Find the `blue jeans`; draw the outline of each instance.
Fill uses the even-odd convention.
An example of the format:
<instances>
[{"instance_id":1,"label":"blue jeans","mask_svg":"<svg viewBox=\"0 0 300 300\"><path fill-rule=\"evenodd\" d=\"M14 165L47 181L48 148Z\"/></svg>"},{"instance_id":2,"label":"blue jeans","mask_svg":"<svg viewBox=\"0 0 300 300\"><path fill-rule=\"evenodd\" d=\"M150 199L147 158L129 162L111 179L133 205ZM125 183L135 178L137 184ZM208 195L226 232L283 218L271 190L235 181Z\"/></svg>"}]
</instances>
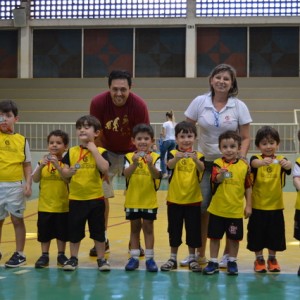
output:
<instances>
[{"instance_id":1,"label":"blue jeans","mask_svg":"<svg viewBox=\"0 0 300 300\"><path fill-rule=\"evenodd\" d=\"M175 140L165 140L167 141L163 141L163 142L160 149L161 168L162 175L163 174L167 173L165 159L166 153L174 149L176 145Z\"/></svg>"}]
</instances>

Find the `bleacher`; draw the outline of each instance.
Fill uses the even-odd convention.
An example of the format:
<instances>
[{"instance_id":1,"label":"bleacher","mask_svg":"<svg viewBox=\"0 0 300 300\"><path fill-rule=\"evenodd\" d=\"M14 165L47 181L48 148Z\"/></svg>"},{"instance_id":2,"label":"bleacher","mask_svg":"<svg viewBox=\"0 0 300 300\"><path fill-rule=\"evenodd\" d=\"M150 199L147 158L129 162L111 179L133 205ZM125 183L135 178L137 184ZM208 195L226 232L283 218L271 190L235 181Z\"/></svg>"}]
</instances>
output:
<instances>
[{"instance_id":1,"label":"bleacher","mask_svg":"<svg viewBox=\"0 0 300 300\"><path fill-rule=\"evenodd\" d=\"M17 102L20 112L20 122L44 122L48 123L59 122L63 123L74 122L79 116L89 113L89 105L92 97L98 93L107 90L107 78L67 78L51 79L0 79L0 99L12 99ZM275 77L257 78L238 78L239 93L238 97L246 103L251 113L254 123L285 123L294 124L294 109L300 109L300 78L281 78ZM193 98L209 90L207 78L133 78L132 91L146 100L150 113L151 123L162 123L165 119L165 113L171 109L175 112L176 120L179 121L185 119L184 112ZM284 140L295 140L295 129L284 132Z\"/></svg>"}]
</instances>

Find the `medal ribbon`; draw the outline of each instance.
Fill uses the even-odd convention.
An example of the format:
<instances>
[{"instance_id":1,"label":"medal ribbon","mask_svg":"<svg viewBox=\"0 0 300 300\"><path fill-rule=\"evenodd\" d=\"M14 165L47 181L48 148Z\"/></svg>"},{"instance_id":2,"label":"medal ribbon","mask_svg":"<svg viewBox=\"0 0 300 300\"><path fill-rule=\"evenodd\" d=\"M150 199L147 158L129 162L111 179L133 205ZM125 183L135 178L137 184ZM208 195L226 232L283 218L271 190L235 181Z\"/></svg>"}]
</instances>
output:
<instances>
[{"instance_id":1,"label":"medal ribbon","mask_svg":"<svg viewBox=\"0 0 300 300\"><path fill-rule=\"evenodd\" d=\"M48 162L47 165L48 172L51 173L55 171L56 171L56 169L54 165L50 162ZM62 165L61 161L58 161L60 168ZM52 165L51 170L50 169L50 165Z\"/></svg>"},{"instance_id":2,"label":"medal ribbon","mask_svg":"<svg viewBox=\"0 0 300 300\"><path fill-rule=\"evenodd\" d=\"M225 163L226 163L225 159L222 159L223 163L223 168L227 170L228 170L229 166L235 162L237 160L233 160L228 163L226 167Z\"/></svg>"},{"instance_id":3,"label":"medal ribbon","mask_svg":"<svg viewBox=\"0 0 300 300\"><path fill-rule=\"evenodd\" d=\"M88 149L83 155L83 150L84 150L82 146L79 147L81 148L80 151L79 158L76 163L78 163L82 160L88 155L90 151Z\"/></svg>"}]
</instances>

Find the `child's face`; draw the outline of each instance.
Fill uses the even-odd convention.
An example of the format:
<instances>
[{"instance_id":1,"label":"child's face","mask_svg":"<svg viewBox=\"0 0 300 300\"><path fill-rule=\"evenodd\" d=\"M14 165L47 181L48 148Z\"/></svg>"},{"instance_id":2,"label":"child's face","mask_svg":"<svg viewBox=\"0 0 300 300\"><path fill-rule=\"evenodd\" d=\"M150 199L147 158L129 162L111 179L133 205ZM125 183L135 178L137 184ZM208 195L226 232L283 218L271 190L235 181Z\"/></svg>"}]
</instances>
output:
<instances>
[{"instance_id":1,"label":"child's face","mask_svg":"<svg viewBox=\"0 0 300 300\"><path fill-rule=\"evenodd\" d=\"M149 152L154 141L153 140L150 135L146 132L140 132L134 137L136 138L132 138L132 142L136 147L138 152Z\"/></svg>"},{"instance_id":2,"label":"child's face","mask_svg":"<svg viewBox=\"0 0 300 300\"><path fill-rule=\"evenodd\" d=\"M67 147L67 145L65 145L61 136L57 136L53 135L49 137L48 150L51 155L55 155L59 158L62 157L63 153L66 151Z\"/></svg>"},{"instance_id":3,"label":"child's face","mask_svg":"<svg viewBox=\"0 0 300 300\"><path fill-rule=\"evenodd\" d=\"M81 143L84 143L93 142L98 135L99 135L100 131L95 131L94 127L89 125L86 122L83 126L76 128L76 133Z\"/></svg>"},{"instance_id":4,"label":"child's face","mask_svg":"<svg viewBox=\"0 0 300 300\"><path fill-rule=\"evenodd\" d=\"M184 133L182 130L181 133L180 131L176 137L176 141L178 146L181 151L191 151L194 143L195 141L195 134L192 132Z\"/></svg>"},{"instance_id":5,"label":"child's face","mask_svg":"<svg viewBox=\"0 0 300 300\"><path fill-rule=\"evenodd\" d=\"M18 121L18 117L17 116L16 118L12 112L5 112L7 113L0 112L0 131L4 133L12 133L14 130L14 124Z\"/></svg>"},{"instance_id":6,"label":"child's face","mask_svg":"<svg viewBox=\"0 0 300 300\"><path fill-rule=\"evenodd\" d=\"M235 139L229 138L231 139L225 139L221 140L220 147L219 147L222 154L225 159L229 161L234 160L238 157L238 154L240 149L238 143L238 141L233 140Z\"/></svg>"},{"instance_id":7,"label":"child's face","mask_svg":"<svg viewBox=\"0 0 300 300\"><path fill-rule=\"evenodd\" d=\"M279 145L274 139L270 138L263 138L259 143L258 147L263 155L269 157L273 156L277 150Z\"/></svg>"}]
</instances>

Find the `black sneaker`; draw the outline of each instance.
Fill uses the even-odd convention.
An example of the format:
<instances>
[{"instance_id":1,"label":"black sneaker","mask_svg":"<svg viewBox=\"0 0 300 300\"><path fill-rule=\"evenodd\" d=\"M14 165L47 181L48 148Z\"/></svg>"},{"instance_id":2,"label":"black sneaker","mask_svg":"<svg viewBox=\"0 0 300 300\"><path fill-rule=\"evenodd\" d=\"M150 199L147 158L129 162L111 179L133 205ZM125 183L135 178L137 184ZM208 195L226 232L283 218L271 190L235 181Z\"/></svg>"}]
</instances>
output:
<instances>
[{"instance_id":1,"label":"black sneaker","mask_svg":"<svg viewBox=\"0 0 300 300\"><path fill-rule=\"evenodd\" d=\"M26 264L26 257L25 257L21 255L18 252L14 252L14 253L9 260L5 263L5 267L9 268L13 268L21 266Z\"/></svg>"},{"instance_id":2,"label":"black sneaker","mask_svg":"<svg viewBox=\"0 0 300 300\"><path fill-rule=\"evenodd\" d=\"M44 268L49 266L49 256L47 255L44 255L40 256L38 260L37 260L35 264L35 268Z\"/></svg>"},{"instance_id":3,"label":"black sneaker","mask_svg":"<svg viewBox=\"0 0 300 300\"><path fill-rule=\"evenodd\" d=\"M89 256L93 257L97 257L98 256L97 253L95 246L94 247L90 249ZM105 253L110 253L110 249L109 240L107 239L105 243Z\"/></svg>"},{"instance_id":4,"label":"black sneaker","mask_svg":"<svg viewBox=\"0 0 300 300\"><path fill-rule=\"evenodd\" d=\"M97 259L97 262L99 271L105 272L110 271L110 266L109 262L105 259Z\"/></svg>"},{"instance_id":5,"label":"black sneaker","mask_svg":"<svg viewBox=\"0 0 300 300\"><path fill-rule=\"evenodd\" d=\"M78 259L76 257L72 256L71 258L67 260L63 266L63 270L68 271L73 271L77 268L78 264Z\"/></svg>"},{"instance_id":6,"label":"black sneaker","mask_svg":"<svg viewBox=\"0 0 300 300\"><path fill-rule=\"evenodd\" d=\"M66 262L67 260L68 262L68 258L63 254L59 254L57 257L57 266L63 267Z\"/></svg>"}]
</instances>

